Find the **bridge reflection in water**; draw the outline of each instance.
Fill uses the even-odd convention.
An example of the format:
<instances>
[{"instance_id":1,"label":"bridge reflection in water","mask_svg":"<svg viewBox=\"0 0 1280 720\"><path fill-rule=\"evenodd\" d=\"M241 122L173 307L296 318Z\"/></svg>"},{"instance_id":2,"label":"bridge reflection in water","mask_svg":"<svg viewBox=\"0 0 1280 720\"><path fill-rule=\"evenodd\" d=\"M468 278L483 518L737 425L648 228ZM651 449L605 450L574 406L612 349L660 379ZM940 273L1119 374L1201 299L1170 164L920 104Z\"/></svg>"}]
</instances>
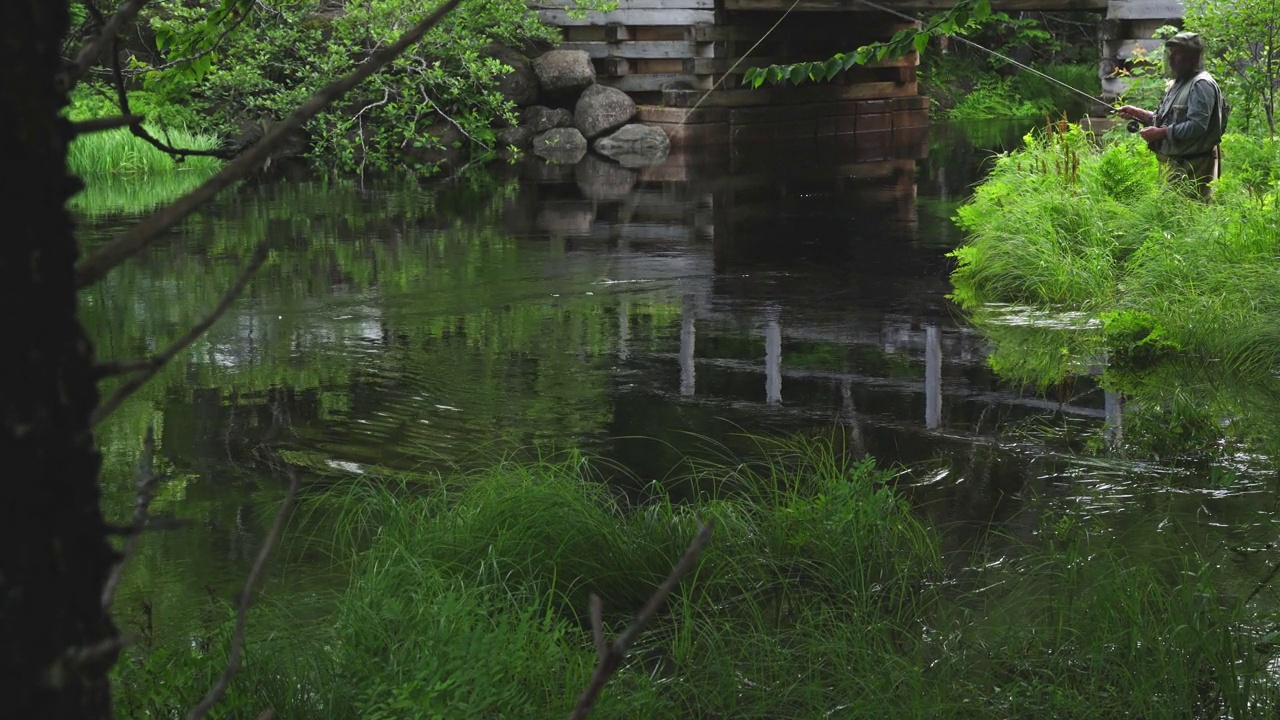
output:
<instances>
[{"instance_id":1,"label":"bridge reflection in water","mask_svg":"<svg viewBox=\"0 0 1280 720\"><path fill-rule=\"evenodd\" d=\"M1017 522L1002 529L1013 537L1032 533L1035 506L1011 500L1031 477L1048 475L1049 455L1001 450L1003 428L1049 416L1085 427L1119 427L1120 401L1081 378L1064 399L1044 396L1002 383L986 365L987 343L948 301L949 251L960 238L950 219L958 196L972 186L990 152L935 128L932 147L920 136L885 143L837 142L781 145L715 154L684 152L658 167L629 171L610 168L609 189L589 184L605 174L541 167L528 170L537 181L519 200L539 210L541 236L565 246L558 274L579 263L601 267L618 287L660 287L680 313L669 342L639 346L626 292L617 296L617 382L612 390L614 419L609 432L617 459L644 477L659 476L705 436L736 432L794 432L836 427L854 453L868 453L887 463L951 468L946 472L975 479L946 485L944 506L969 492L960 516ZM1011 143L1025 128L1005 133ZM548 214L554 207L573 217Z\"/></svg>"}]
</instances>

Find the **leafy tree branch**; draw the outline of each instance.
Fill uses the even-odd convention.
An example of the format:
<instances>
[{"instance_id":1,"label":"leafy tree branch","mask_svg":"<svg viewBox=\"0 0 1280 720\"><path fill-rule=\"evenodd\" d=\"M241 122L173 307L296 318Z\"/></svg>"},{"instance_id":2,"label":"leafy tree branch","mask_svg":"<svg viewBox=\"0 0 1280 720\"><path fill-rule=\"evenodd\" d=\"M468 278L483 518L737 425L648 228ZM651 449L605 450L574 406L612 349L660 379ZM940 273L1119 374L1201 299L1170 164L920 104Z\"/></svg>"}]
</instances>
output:
<instances>
[{"instance_id":1,"label":"leafy tree branch","mask_svg":"<svg viewBox=\"0 0 1280 720\"><path fill-rule=\"evenodd\" d=\"M912 52L922 53L933 37L959 35L988 19L992 13L990 0L958 0L957 4L945 12L935 15L920 27L901 30L887 41L869 44L845 53L839 53L826 60L750 68L744 75L743 83L757 89L767 82L771 85L791 84L796 86L805 82L826 82L855 66L902 56ZM856 1L879 9L879 5L858 0Z\"/></svg>"}]
</instances>

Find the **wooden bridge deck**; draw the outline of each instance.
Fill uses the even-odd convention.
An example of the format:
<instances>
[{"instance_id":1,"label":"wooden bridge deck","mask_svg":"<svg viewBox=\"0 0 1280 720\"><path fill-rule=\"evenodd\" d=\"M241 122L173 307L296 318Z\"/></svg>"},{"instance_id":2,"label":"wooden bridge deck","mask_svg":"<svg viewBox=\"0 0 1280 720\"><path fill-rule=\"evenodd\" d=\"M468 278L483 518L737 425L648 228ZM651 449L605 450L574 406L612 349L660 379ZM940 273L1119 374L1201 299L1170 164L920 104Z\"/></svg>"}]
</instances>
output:
<instances>
[{"instance_id":1,"label":"wooden bridge deck","mask_svg":"<svg viewBox=\"0 0 1280 720\"><path fill-rule=\"evenodd\" d=\"M928 101L917 91L915 54L853 68L822 84L747 89L741 81L748 68L818 59L888 37L912 24L856 0L801 0L777 28L769 31L796 0L619 0L616 10L572 18L563 0L529 0L543 22L562 28L565 48L586 51L595 63L599 82L630 93L640 107L640 121L664 127L676 144L740 143L784 138L872 133L884 140L898 133L919 132L928 122ZM1180 0L992 0L995 10L1090 11L1104 13L1100 69L1105 95L1118 92L1118 83L1104 79L1138 47L1155 48L1159 43L1148 39L1156 27L1183 16ZM952 0L876 0L878 4L908 13L950 8ZM834 19L831 13L848 13L845 19Z\"/></svg>"}]
</instances>

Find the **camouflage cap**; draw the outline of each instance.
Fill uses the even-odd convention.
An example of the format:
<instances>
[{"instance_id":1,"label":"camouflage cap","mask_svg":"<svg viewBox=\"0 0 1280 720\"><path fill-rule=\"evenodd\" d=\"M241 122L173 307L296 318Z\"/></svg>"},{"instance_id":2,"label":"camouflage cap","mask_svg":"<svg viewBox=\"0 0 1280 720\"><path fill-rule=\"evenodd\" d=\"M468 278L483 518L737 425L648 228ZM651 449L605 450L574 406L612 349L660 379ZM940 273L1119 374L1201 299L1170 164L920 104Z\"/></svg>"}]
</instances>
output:
<instances>
[{"instance_id":1,"label":"camouflage cap","mask_svg":"<svg viewBox=\"0 0 1280 720\"><path fill-rule=\"evenodd\" d=\"M1180 32L1172 37L1166 42L1166 46L1173 47L1184 47L1199 52L1203 52L1205 45L1203 38L1198 34L1193 32Z\"/></svg>"}]
</instances>

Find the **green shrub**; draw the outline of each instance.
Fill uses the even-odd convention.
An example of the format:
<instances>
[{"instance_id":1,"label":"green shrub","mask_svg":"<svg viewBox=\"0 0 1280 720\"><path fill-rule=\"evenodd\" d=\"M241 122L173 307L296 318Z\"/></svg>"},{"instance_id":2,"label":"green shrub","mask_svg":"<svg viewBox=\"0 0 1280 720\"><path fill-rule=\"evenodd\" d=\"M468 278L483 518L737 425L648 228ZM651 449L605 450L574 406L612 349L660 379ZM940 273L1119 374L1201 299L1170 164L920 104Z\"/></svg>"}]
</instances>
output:
<instances>
[{"instance_id":1,"label":"green shrub","mask_svg":"<svg viewBox=\"0 0 1280 720\"><path fill-rule=\"evenodd\" d=\"M159 58L138 58L141 68L173 66L144 74L144 88L164 104L189 106L205 117L210 128L228 137L242 131L242 125L281 120L320 87L352 70L377 47L386 46L426 12L421 4L407 0L386 0L374 3L347 0L339 10L321 12L316 4L275 0L265 3L215 51L194 62L182 62L194 42L197 47L212 30L203 22L215 0L192 3L164 0L150 17L151 29L164 43ZM470 143L493 146L493 124L511 120L513 107L495 89L507 67L482 52L489 42L498 42L517 47L532 40L554 40L556 31L540 23L534 13L518 0L481 0L463 3L414 47L306 125L312 157L348 170L366 164L384 166L418 156L431 163L429 151L441 149L437 138L456 123Z\"/></svg>"}]
</instances>

